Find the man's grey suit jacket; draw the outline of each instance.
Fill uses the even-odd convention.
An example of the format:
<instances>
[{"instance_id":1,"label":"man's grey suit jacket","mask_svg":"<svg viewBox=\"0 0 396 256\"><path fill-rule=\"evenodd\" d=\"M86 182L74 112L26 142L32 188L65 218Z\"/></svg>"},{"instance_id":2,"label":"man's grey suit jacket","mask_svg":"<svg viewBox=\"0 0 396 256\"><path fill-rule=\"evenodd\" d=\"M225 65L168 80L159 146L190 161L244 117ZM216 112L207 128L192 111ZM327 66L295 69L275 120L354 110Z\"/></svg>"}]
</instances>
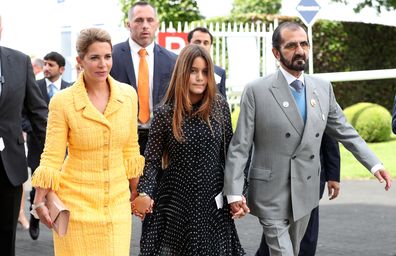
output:
<instances>
[{"instance_id":1,"label":"man's grey suit jacket","mask_svg":"<svg viewBox=\"0 0 396 256\"><path fill-rule=\"evenodd\" d=\"M224 191L225 195L241 195L243 187L243 171L248 157L250 146L254 146L252 161L249 172L248 204L252 214L261 218L274 219L292 218L296 220L311 213L311 210L318 205L319 198L320 160L320 147L323 134L325 130L328 134L342 143L368 170L380 162L351 125L347 123L342 111L335 99L331 83L305 74L307 117L305 126L284 75L278 69L276 73L249 83L242 94L240 112L236 131L229 146L225 170L225 176Z\"/></svg>"}]
</instances>

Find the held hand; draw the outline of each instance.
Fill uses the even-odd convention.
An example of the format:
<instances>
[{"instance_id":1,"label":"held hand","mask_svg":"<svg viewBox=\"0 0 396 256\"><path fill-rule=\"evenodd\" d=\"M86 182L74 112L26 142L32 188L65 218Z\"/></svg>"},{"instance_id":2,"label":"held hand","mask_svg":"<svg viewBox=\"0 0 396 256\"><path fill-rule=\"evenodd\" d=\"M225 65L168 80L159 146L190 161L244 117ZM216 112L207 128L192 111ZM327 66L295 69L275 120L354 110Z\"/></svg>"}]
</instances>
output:
<instances>
[{"instance_id":1,"label":"held hand","mask_svg":"<svg viewBox=\"0 0 396 256\"><path fill-rule=\"evenodd\" d=\"M231 212L232 216L233 219L240 218L244 217L246 214L250 212L250 210L247 206L246 204L246 200L243 196L242 198L242 201L238 201L230 203Z\"/></svg>"},{"instance_id":2,"label":"held hand","mask_svg":"<svg viewBox=\"0 0 396 256\"><path fill-rule=\"evenodd\" d=\"M48 228L52 229L53 228L52 221L49 214L49 211L45 204L44 204L37 208L36 207L36 212L39 218L41 223L45 224Z\"/></svg>"},{"instance_id":3,"label":"held hand","mask_svg":"<svg viewBox=\"0 0 396 256\"><path fill-rule=\"evenodd\" d=\"M131 204L132 212L135 216L139 217L143 220L146 214L147 213L151 213L152 211L153 202L155 202L148 196L138 196L133 200Z\"/></svg>"},{"instance_id":4,"label":"held hand","mask_svg":"<svg viewBox=\"0 0 396 256\"><path fill-rule=\"evenodd\" d=\"M385 189L387 191L391 188L392 184L392 181L390 175L387 170L383 169L379 169L381 170L376 171L374 175L379 181L381 183L386 182Z\"/></svg>"},{"instance_id":5,"label":"held hand","mask_svg":"<svg viewBox=\"0 0 396 256\"><path fill-rule=\"evenodd\" d=\"M335 181L329 181L327 182L328 192L329 200L332 200L338 197L339 192L340 188L339 182Z\"/></svg>"}]
</instances>

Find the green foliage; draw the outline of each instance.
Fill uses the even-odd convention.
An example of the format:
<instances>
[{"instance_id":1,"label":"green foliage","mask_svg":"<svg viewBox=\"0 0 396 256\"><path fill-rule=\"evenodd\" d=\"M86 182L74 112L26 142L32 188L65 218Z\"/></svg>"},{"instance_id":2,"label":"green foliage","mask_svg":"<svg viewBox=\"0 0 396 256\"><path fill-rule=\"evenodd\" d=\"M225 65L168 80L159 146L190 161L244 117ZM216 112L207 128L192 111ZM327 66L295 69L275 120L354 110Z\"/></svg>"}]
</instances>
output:
<instances>
[{"instance_id":1,"label":"green foliage","mask_svg":"<svg viewBox=\"0 0 396 256\"><path fill-rule=\"evenodd\" d=\"M351 106L345 109L344 113L349 123L356 129L363 139L367 142L379 142L386 141L390 139L391 131L391 115L388 110L381 106L376 104L371 103L363 102Z\"/></svg>"},{"instance_id":2,"label":"green foliage","mask_svg":"<svg viewBox=\"0 0 396 256\"><path fill-rule=\"evenodd\" d=\"M356 12L360 12L363 8L367 7L376 9L377 13L382 13L380 12L384 9L389 11L390 10L396 10L396 0L362 0L354 7L354 11ZM331 1L337 2L341 2L345 4L349 4L349 0L333 0Z\"/></svg>"},{"instance_id":3,"label":"green foliage","mask_svg":"<svg viewBox=\"0 0 396 256\"><path fill-rule=\"evenodd\" d=\"M320 20L313 25L313 43L314 73L355 71L364 70L391 69L396 67L396 49L394 45L396 41L396 27L380 25L351 22L332 22ZM338 102L342 108L344 108L359 102L365 101L379 104L390 110L392 110L393 96L396 90L396 79L383 79L385 80L365 81L356 81L340 82L334 83L334 91Z\"/></svg>"},{"instance_id":4,"label":"green foliage","mask_svg":"<svg viewBox=\"0 0 396 256\"><path fill-rule=\"evenodd\" d=\"M373 175L362 165L356 160L354 156L341 145L340 144L341 164L341 180L348 179L354 179L367 178L374 179ZM368 143L369 148L378 156L392 177L396 177L396 159L394 154L396 146L396 135L393 135L389 141L376 143Z\"/></svg>"},{"instance_id":5,"label":"green foliage","mask_svg":"<svg viewBox=\"0 0 396 256\"><path fill-rule=\"evenodd\" d=\"M253 13L260 14L278 14L281 7L281 0L234 0L233 4L233 8L231 12L232 15L239 14Z\"/></svg>"},{"instance_id":6,"label":"green foliage","mask_svg":"<svg viewBox=\"0 0 396 256\"><path fill-rule=\"evenodd\" d=\"M240 111L240 107L238 106L239 107L234 107L236 108L232 111L231 115L231 119L233 131L235 131L237 124L237 123L239 116Z\"/></svg>"},{"instance_id":7,"label":"green foliage","mask_svg":"<svg viewBox=\"0 0 396 256\"><path fill-rule=\"evenodd\" d=\"M182 22L189 22L198 20L204 18L200 14L198 6L196 0L151 0L147 1L155 7L157 11L159 18L160 22L165 22L167 25L170 21L174 23L179 21ZM128 0L119 0L120 6L121 4L121 9L124 14L123 21L127 21L128 17L128 12L133 3L138 1Z\"/></svg>"}]
</instances>

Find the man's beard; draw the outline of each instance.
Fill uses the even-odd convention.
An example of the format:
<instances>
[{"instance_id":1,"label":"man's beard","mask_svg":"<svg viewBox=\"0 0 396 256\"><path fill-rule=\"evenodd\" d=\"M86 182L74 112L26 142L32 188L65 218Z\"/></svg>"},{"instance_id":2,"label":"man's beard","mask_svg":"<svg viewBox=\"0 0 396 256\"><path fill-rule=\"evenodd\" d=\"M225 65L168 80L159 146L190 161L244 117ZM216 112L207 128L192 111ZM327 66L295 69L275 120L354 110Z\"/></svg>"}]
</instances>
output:
<instances>
[{"instance_id":1,"label":"man's beard","mask_svg":"<svg viewBox=\"0 0 396 256\"><path fill-rule=\"evenodd\" d=\"M283 55L281 51L280 53L280 61L284 66L290 70L298 71L302 71L306 69L305 68L308 62L308 60L304 58L304 56L298 54L293 56L291 62L289 62Z\"/></svg>"}]
</instances>

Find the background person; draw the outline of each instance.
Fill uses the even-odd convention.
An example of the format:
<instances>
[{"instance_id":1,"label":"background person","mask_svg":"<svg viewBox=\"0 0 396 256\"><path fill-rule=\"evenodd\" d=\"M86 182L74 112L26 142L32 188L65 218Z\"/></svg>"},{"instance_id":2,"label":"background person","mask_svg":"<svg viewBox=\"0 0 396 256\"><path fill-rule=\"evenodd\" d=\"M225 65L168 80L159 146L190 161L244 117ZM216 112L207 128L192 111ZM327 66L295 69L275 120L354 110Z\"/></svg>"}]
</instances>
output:
<instances>
[{"instance_id":1,"label":"background person","mask_svg":"<svg viewBox=\"0 0 396 256\"><path fill-rule=\"evenodd\" d=\"M159 26L158 16L154 7L149 3L142 1L138 1L132 5L128 13L128 20L127 25L130 32L130 36L127 41L115 45L113 51L113 67L110 73L112 77L121 82L129 84L137 91L139 102L138 134L140 150L140 154L144 155L148 137L151 122L152 112L155 106L159 104L162 100L168 87L177 56L154 42L155 33ZM142 231L144 231L148 218L146 217L142 224ZM160 180L162 171L160 171L158 177ZM137 185L138 179L132 181ZM136 197L136 194L132 194L132 199ZM142 57L139 54L141 51Z\"/></svg>"},{"instance_id":2,"label":"background person","mask_svg":"<svg viewBox=\"0 0 396 256\"><path fill-rule=\"evenodd\" d=\"M209 30L203 27L198 27L191 30L188 34L187 38L189 44L195 44L200 45L203 47L210 53L213 42L213 37ZM224 69L214 64L215 80L219 91L226 99L226 73Z\"/></svg>"},{"instance_id":3,"label":"background person","mask_svg":"<svg viewBox=\"0 0 396 256\"><path fill-rule=\"evenodd\" d=\"M43 60L39 58L35 57L31 59L31 61L36 80L39 80L44 78L43 67L44 69L44 60Z\"/></svg>"},{"instance_id":4,"label":"background person","mask_svg":"<svg viewBox=\"0 0 396 256\"><path fill-rule=\"evenodd\" d=\"M66 62L64 57L60 54L56 52L50 52L44 56L44 63L43 72L45 78L38 80L37 83L41 91L41 95L48 106L50 100L57 92L70 86L71 84L62 79L62 75L65 70L65 66ZM39 166L40 161L40 157L43 151L44 144L39 142L30 125L28 119L24 118L24 130L27 134L28 160L28 166L30 167L32 175L37 167ZM30 214L29 233L32 239L35 240L39 237L39 220ZM30 202L32 206L35 195L35 189L33 187L30 193Z\"/></svg>"},{"instance_id":5,"label":"background person","mask_svg":"<svg viewBox=\"0 0 396 256\"><path fill-rule=\"evenodd\" d=\"M130 182L141 174L144 164L144 159L140 154L137 139L137 99L135 91L128 85L120 83L108 75L112 65L112 47L110 35L102 29L90 28L81 31L76 43L77 53L77 60L84 70L77 81L70 87L58 93L50 100L47 138L39 166L32 177L32 184L36 189L34 207L42 222L51 228L52 224L47 207L43 204L46 195L50 190L55 191L71 213L67 234L63 237L53 234L55 251L55 255L89 255L93 254L126 256L130 254L131 220L130 190L137 190ZM66 146L69 151L65 160Z\"/></svg>"},{"instance_id":6,"label":"background person","mask_svg":"<svg viewBox=\"0 0 396 256\"><path fill-rule=\"evenodd\" d=\"M224 255L235 256L244 254L227 204L216 204L216 198L222 198L223 176L223 169L226 150L232 135L231 121L229 108L225 99L217 94L211 57L205 49L196 45L188 45L181 52L178 58L167 93L164 99L164 103L155 110L146 151L146 163L143 175L140 179L138 187L139 196L132 203L136 215L141 216L150 209L151 199L155 200L153 212L142 235L141 242L140 255ZM168 164L160 181L155 178L162 166L162 160L165 153L168 157Z\"/></svg>"},{"instance_id":7,"label":"background person","mask_svg":"<svg viewBox=\"0 0 396 256\"><path fill-rule=\"evenodd\" d=\"M0 152L0 204L3 208L0 212L0 233L1 237L0 242L1 254L7 256L11 256L15 255L15 250L16 228L19 214L23 188L23 183L27 180L28 175L25 151L24 140L22 133L22 117L21 119L22 108L25 108L27 117L31 122L33 130L42 143L45 139L45 129L47 122L47 112L45 104L40 95L40 91L36 84L32 68L30 57L18 51L5 47L0 46ZM2 20L0 14L0 39L2 30Z\"/></svg>"}]
</instances>

